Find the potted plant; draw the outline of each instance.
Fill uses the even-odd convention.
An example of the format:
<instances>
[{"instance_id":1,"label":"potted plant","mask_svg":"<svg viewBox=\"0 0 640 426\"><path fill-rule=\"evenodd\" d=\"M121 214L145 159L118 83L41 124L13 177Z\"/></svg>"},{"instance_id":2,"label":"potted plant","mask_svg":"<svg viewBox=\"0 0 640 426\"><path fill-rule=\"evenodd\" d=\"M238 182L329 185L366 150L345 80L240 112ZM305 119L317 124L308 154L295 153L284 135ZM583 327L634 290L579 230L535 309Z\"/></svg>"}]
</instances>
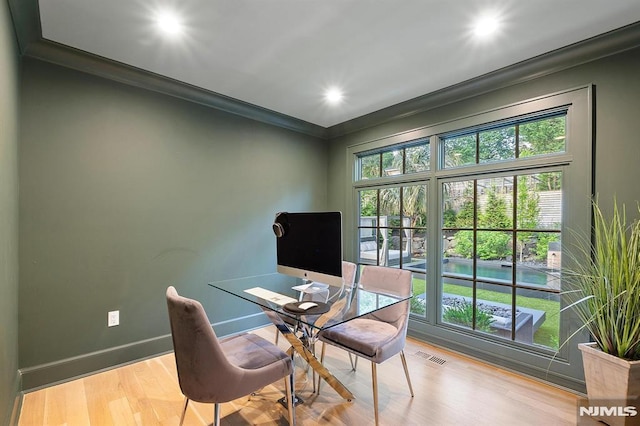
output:
<instances>
[{"instance_id":1,"label":"potted plant","mask_svg":"<svg viewBox=\"0 0 640 426\"><path fill-rule=\"evenodd\" d=\"M604 216L597 201L593 201L593 226L591 238L581 238L576 248L576 252L571 254L573 265L570 270L563 272L563 277L571 288L565 293L570 299L567 307L574 310L583 324L579 331L585 329L592 335L593 342L578 344L582 354L590 414L610 425L623 425L640 424L640 411L636 403L640 393L640 220L636 219L628 225L624 204L620 209L614 199L612 215Z\"/></svg>"}]
</instances>

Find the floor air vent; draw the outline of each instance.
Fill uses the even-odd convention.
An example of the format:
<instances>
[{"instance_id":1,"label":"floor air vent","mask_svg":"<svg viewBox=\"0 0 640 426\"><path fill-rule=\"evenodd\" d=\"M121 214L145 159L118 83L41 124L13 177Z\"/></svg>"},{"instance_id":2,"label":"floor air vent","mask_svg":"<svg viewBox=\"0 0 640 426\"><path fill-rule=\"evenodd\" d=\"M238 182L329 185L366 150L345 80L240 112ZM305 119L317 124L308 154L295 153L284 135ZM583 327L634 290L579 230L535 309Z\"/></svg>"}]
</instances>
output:
<instances>
[{"instance_id":1,"label":"floor air vent","mask_svg":"<svg viewBox=\"0 0 640 426\"><path fill-rule=\"evenodd\" d=\"M446 360L445 359L434 356L433 355L430 359L429 357L429 361L436 363L440 365L444 365L446 362Z\"/></svg>"},{"instance_id":2,"label":"floor air vent","mask_svg":"<svg viewBox=\"0 0 640 426\"><path fill-rule=\"evenodd\" d=\"M418 351L413 355L426 359L428 359L432 357L432 355L422 351Z\"/></svg>"},{"instance_id":3,"label":"floor air vent","mask_svg":"<svg viewBox=\"0 0 640 426\"><path fill-rule=\"evenodd\" d=\"M427 353L422 351L417 351L414 355L435 363L440 365L444 365L446 362L446 360L442 358Z\"/></svg>"}]
</instances>

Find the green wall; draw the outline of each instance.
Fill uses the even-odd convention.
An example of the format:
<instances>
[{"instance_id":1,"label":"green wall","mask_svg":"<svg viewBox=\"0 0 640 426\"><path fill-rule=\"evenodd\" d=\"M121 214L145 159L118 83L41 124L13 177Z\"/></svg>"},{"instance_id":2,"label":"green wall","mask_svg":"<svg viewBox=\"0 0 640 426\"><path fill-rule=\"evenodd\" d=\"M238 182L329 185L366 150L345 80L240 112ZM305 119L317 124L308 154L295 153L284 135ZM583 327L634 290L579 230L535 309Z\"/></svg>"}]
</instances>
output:
<instances>
[{"instance_id":1,"label":"green wall","mask_svg":"<svg viewBox=\"0 0 640 426\"><path fill-rule=\"evenodd\" d=\"M248 314L246 304L225 298L207 286L207 282L275 273L275 241L270 227L276 211L319 210L327 208L327 142L202 106L35 60L24 59L21 90L20 197L20 364L26 389L171 348L164 292L173 283L182 294L202 300L213 323ZM120 326L107 328L107 311L120 309Z\"/></svg>"},{"instance_id":2,"label":"green wall","mask_svg":"<svg viewBox=\"0 0 640 426\"><path fill-rule=\"evenodd\" d=\"M594 190L605 204L605 210L609 210L611 201L614 195L629 206L632 215L640 198L640 134L638 130L640 103L640 49L635 49L518 84L509 85L472 98L454 102L403 118L390 121L336 138L331 141L329 165L329 208L349 211L349 199L353 197L347 167L347 147L375 140L407 131L456 119L534 98L592 84L594 85L594 128L595 132L594 167ZM567 369L571 374L567 383L563 377L552 378L548 373L549 361L545 359L526 359L527 354L509 354L500 348L484 346L482 352L470 349L462 342L465 338L459 337L460 342L452 343L457 337L441 328L414 320L410 325L410 333L430 341L439 343L484 359L572 387L580 384L568 383L575 379L579 382L582 371L577 349L571 348L571 365ZM537 362L543 367L527 370L533 361ZM509 364L505 359L519 358L519 364ZM345 241L346 252L350 253L352 241ZM352 230L354 225L346 223L345 229Z\"/></svg>"},{"instance_id":3,"label":"green wall","mask_svg":"<svg viewBox=\"0 0 640 426\"><path fill-rule=\"evenodd\" d=\"M20 386L18 372L18 168L18 112L19 62L15 37L7 3L0 1L0 424L7 424L16 414L13 409Z\"/></svg>"}]
</instances>

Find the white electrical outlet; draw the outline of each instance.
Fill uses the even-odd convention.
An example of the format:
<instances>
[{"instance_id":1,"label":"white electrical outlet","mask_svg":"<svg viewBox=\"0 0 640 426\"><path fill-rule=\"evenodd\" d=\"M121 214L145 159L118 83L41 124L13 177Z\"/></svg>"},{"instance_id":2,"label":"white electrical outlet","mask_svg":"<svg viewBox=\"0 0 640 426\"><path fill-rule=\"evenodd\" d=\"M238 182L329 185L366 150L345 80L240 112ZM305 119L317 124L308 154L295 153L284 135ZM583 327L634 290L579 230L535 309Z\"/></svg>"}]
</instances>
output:
<instances>
[{"instance_id":1,"label":"white electrical outlet","mask_svg":"<svg viewBox=\"0 0 640 426\"><path fill-rule=\"evenodd\" d=\"M108 312L108 327L118 326L119 324L119 310L117 311L112 311Z\"/></svg>"}]
</instances>

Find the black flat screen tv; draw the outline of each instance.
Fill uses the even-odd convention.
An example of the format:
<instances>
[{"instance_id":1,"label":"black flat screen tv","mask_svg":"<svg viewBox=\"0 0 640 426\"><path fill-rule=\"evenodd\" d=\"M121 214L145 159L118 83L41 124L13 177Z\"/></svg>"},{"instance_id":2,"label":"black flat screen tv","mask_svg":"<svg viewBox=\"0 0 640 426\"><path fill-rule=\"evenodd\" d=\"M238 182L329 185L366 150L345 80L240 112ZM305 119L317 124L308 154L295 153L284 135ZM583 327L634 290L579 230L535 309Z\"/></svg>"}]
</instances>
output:
<instances>
[{"instance_id":1,"label":"black flat screen tv","mask_svg":"<svg viewBox=\"0 0 640 426\"><path fill-rule=\"evenodd\" d=\"M342 218L340 212L302 212L296 213L282 212L276 214L273 229L276 235L277 249L277 271L283 274L339 287L343 285L342 270Z\"/></svg>"}]
</instances>

